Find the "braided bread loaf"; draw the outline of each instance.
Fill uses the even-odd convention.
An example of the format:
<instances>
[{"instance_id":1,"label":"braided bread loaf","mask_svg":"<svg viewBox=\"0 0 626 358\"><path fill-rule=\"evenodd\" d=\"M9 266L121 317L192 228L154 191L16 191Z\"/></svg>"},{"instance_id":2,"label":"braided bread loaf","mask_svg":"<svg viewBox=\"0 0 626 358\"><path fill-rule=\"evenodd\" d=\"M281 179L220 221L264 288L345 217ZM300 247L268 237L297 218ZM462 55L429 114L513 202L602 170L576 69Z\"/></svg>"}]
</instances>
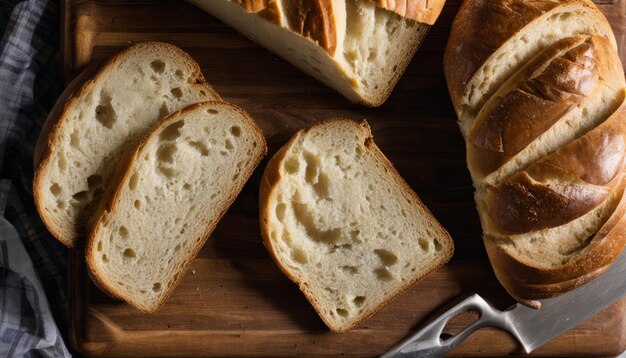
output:
<instances>
[{"instance_id":1,"label":"braided bread loaf","mask_svg":"<svg viewBox=\"0 0 626 358\"><path fill-rule=\"evenodd\" d=\"M626 225L623 221L626 199L622 199L624 188L623 168L626 149L626 116L624 72L617 51L615 38L606 19L589 0L532 1L516 0L465 0L454 22L445 54L444 66L447 83L466 143L468 167L472 176L487 251L497 277L510 294L522 303L538 308L538 299L555 296L585 283L602 273L620 254L626 242Z\"/></svg>"}]
</instances>

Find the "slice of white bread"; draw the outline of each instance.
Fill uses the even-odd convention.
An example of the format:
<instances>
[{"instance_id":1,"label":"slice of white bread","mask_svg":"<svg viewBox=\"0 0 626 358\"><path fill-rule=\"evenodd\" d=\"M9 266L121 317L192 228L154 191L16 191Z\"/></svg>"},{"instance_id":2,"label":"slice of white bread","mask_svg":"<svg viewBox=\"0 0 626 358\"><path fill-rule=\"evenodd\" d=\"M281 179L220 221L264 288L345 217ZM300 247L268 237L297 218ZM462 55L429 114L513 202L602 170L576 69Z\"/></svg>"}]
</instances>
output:
<instances>
[{"instance_id":1,"label":"slice of white bread","mask_svg":"<svg viewBox=\"0 0 626 358\"><path fill-rule=\"evenodd\" d=\"M188 0L194 4L231 26L244 35L340 93L351 101L370 106L379 106L387 99L429 30L430 25L398 15L402 4L383 1L343 0L302 2L288 0L266 1L204 0ZM443 6L443 1L430 0L435 10L426 22L432 24ZM411 9L406 9L409 14L423 3L410 2Z\"/></svg>"},{"instance_id":2,"label":"slice of white bread","mask_svg":"<svg viewBox=\"0 0 626 358\"><path fill-rule=\"evenodd\" d=\"M109 185L96 214L85 252L91 276L107 291L145 313L153 312L159 309L174 289L220 219L235 199L267 150L263 134L248 114L236 106L220 102L207 102L189 106L164 120L127 156Z\"/></svg>"},{"instance_id":3,"label":"slice of white bread","mask_svg":"<svg viewBox=\"0 0 626 358\"><path fill-rule=\"evenodd\" d=\"M88 230L88 225L101 195L118 163L125 153L152 129L156 123L171 113L193 103L219 99L218 95L205 81L196 62L187 54L175 46L158 42L142 42L125 49L103 64L92 78L83 83L82 78L72 83L57 102L49 116L46 125L52 132L42 131L37 156L40 160L33 184L35 203L42 219L49 231L61 242L70 247L80 245Z\"/></svg>"},{"instance_id":4,"label":"slice of white bread","mask_svg":"<svg viewBox=\"0 0 626 358\"><path fill-rule=\"evenodd\" d=\"M448 233L437 221L374 143L369 126L365 121L360 124L347 119L332 119L300 131L275 155L266 168L260 191L260 213L262 232L265 245L282 271L299 286L327 326L336 333L350 330L381 308L384 304L422 278L448 261L453 252L453 243Z\"/></svg>"}]
</instances>

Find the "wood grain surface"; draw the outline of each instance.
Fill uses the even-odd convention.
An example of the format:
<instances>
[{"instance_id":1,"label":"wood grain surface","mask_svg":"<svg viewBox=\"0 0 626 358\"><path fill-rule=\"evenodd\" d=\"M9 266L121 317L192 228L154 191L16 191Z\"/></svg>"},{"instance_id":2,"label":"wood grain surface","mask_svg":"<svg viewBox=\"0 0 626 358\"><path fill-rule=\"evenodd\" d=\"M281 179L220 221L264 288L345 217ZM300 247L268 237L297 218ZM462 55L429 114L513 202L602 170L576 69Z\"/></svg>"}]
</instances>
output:
<instances>
[{"instance_id":1,"label":"wood grain surface","mask_svg":"<svg viewBox=\"0 0 626 358\"><path fill-rule=\"evenodd\" d=\"M212 235L178 288L161 311L152 315L144 315L119 302L115 302L93 286L86 273L81 251L72 251L70 272L71 314L70 340L73 346L85 355L112 357L168 356L375 356L382 353L449 305L471 293L477 292L502 310L514 303L494 277L481 241L481 230L473 199L470 177L465 164L464 143L458 129L443 77L442 56L450 25L461 1L449 0L442 15L387 102L375 110L349 103L342 97L241 36L220 22L183 1L91 1L65 0L64 4L62 38L65 75L68 81L91 61L100 60L134 41L159 40L175 44L189 52L201 65L207 79L223 97L249 111L262 128L270 146L270 152ZM299 129L317 121L336 116L368 120L373 129L375 141L455 240L455 254L450 263L400 296L355 330L342 334L330 333L295 285L280 273L261 243L258 219L258 188L260 176L270 156ZM533 352L532 356L614 356L626 349L626 299L622 299L569 332ZM474 334L450 355L455 356L524 356L521 346L507 333L493 329L484 329ZM600 7L611 21L623 52L626 0L604 2ZM474 318L470 313L452 319L445 331L454 334Z\"/></svg>"}]
</instances>

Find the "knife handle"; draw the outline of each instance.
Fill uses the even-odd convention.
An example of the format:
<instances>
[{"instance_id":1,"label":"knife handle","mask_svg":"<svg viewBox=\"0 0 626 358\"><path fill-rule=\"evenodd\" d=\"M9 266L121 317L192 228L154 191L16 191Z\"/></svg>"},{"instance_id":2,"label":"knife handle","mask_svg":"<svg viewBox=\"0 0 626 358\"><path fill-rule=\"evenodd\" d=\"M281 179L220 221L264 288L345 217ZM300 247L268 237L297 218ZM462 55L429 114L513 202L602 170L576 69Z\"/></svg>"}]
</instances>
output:
<instances>
[{"instance_id":1,"label":"knife handle","mask_svg":"<svg viewBox=\"0 0 626 358\"><path fill-rule=\"evenodd\" d=\"M475 331L481 328L488 327L498 327L511 331L508 316L503 312L494 308L481 297L476 293L464 300L427 325L419 331L406 339L386 353L380 358L403 357L444 357ZM479 319L474 322L459 333L455 335L443 338L442 332L449 319L460 313L470 310L479 312Z\"/></svg>"}]
</instances>

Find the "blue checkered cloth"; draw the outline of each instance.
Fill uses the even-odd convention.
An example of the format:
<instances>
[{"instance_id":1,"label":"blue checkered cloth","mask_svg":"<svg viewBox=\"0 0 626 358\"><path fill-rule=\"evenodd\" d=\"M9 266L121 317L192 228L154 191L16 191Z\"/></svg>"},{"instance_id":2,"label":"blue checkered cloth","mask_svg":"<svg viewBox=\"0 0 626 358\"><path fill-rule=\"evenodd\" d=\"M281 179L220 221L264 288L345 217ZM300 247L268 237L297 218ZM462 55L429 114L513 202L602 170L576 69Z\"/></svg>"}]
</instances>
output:
<instances>
[{"instance_id":1,"label":"blue checkered cloth","mask_svg":"<svg viewBox=\"0 0 626 358\"><path fill-rule=\"evenodd\" d=\"M49 110L63 87L60 71L59 56L59 1L34 1L0 0L0 7L0 130L0 339L0 357L70 357L69 353L59 332L67 332L67 250L48 233L37 215L32 197L33 155L36 140Z\"/></svg>"}]
</instances>

